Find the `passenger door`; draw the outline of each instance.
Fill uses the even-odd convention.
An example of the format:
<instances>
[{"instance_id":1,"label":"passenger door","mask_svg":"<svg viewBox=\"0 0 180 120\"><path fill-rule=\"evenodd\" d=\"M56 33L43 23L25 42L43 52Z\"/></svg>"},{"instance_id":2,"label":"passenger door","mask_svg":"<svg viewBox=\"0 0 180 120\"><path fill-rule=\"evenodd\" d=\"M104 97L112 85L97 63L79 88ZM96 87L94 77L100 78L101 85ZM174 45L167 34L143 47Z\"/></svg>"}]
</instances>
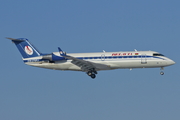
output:
<instances>
[{"instance_id":1,"label":"passenger door","mask_svg":"<svg viewBox=\"0 0 180 120\"><path fill-rule=\"evenodd\" d=\"M144 55L141 55L141 64L147 64L147 58L146 54L142 54Z\"/></svg>"}]
</instances>

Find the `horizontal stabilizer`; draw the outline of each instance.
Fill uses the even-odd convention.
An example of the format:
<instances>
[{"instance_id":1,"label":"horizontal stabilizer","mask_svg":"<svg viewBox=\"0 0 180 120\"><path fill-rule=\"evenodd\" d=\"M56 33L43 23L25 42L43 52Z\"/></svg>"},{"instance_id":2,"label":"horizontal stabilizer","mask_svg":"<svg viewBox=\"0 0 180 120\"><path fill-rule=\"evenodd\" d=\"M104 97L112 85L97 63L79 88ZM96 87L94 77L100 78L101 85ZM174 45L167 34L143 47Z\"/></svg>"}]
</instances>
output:
<instances>
[{"instance_id":1,"label":"horizontal stabilizer","mask_svg":"<svg viewBox=\"0 0 180 120\"><path fill-rule=\"evenodd\" d=\"M8 39L13 40L11 41L23 42L24 40L12 38L5 37Z\"/></svg>"}]
</instances>

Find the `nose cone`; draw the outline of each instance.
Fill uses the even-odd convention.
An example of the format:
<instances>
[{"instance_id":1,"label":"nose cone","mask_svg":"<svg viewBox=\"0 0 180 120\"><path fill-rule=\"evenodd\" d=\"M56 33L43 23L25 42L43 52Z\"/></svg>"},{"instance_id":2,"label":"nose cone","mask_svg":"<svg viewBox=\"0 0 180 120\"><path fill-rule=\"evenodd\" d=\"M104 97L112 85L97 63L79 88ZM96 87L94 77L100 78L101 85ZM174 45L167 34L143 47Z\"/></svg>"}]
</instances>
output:
<instances>
[{"instance_id":1,"label":"nose cone","mask_svg":"<svg viewBox=\"0 0 180 120\"><path fill-rule=\"evenodd\" d=\"M176 63L172 60L170 60L166 63L169 65L174 65Z\"/></svg>"}]
</instances>

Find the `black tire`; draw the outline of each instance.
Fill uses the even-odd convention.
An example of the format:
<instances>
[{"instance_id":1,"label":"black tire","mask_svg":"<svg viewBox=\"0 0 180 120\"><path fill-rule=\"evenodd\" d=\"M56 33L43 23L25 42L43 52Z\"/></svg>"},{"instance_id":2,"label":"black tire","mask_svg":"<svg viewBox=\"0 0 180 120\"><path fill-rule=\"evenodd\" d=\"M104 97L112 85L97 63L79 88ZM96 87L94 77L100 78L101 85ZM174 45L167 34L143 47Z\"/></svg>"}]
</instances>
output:
<instances>
[{"instance_id":1,"label":"black tire","mask_svg":"<svg viewBox=\"0 0 180 120\"><path fill-rule=\"evenodd\" d=\"M94 78L97 76L95 74L91 74L91 78L95 79Z\"/></svg>"},{"instance_id":2,"label":"black tire","mask_svg":"<svg viewBox=\"0 0 180 120\"><path fill-rule=\"evenodd\" d=\"M97 71L93 71L95 75L96 73L97 75Z\"/></svg>"},{"instance_id":3,"label":"black tire","mask_svg":"<svg viewBox=\"0 0 180 120\"><path fill-rule=\"evenodd\" d=\"M91 70L90 72L89 70L87 73L88 76L91 76L92 74Z\"/></svg>"},{"instance_id":4,"label":"black tire","mask_svg":"<svg viewBox=\"0 0 180 120\"><path fill-rule=\"evenodd\" d=\"M161 75L164 75L164 72L160 72Z\"/></svg>"}]
</instances>

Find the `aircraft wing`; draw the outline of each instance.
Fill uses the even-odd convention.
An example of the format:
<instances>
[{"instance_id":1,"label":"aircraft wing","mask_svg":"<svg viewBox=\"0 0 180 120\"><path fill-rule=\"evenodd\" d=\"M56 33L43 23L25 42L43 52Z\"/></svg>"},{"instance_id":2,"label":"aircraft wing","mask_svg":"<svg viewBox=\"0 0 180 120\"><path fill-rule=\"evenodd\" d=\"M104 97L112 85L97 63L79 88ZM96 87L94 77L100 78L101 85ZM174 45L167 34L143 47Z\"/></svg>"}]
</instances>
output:
<instances>
[{"instance_id":1,"label":"aircraft wing","mask_svg":"<svg viewBox=\"0 0 180 120\"><path fill-rule=\"evenodd\" d=\"M95 69L96 71L101 70L111 69L110 68L110 67L106 65L92 62L83 60L81 59L76 58L71 56L66 55L62 57L64 57L64 58L72 60L71 63L72 63L77 66L81 68L82 71L86 72L90 70L91 69Z\"/></svg>"},{"instance_id":2,"label":"aircraft wing","mask_svg":"<svg viewBox=\"0 0 180 120\"><path fill-rule=\"evenodd\" d=\"M87 61L80 59L67 55L66 54L66 53L61 50L62 49L58 47L59 52L61 56L67 59L73 60L70 62L77 66L81 68L82 71L87 72L90 70L95 69L96 71L101 70L106 70L110 69L110 67L106 65L92 62L88 61Z\"/></svg>"}]
</instances>

